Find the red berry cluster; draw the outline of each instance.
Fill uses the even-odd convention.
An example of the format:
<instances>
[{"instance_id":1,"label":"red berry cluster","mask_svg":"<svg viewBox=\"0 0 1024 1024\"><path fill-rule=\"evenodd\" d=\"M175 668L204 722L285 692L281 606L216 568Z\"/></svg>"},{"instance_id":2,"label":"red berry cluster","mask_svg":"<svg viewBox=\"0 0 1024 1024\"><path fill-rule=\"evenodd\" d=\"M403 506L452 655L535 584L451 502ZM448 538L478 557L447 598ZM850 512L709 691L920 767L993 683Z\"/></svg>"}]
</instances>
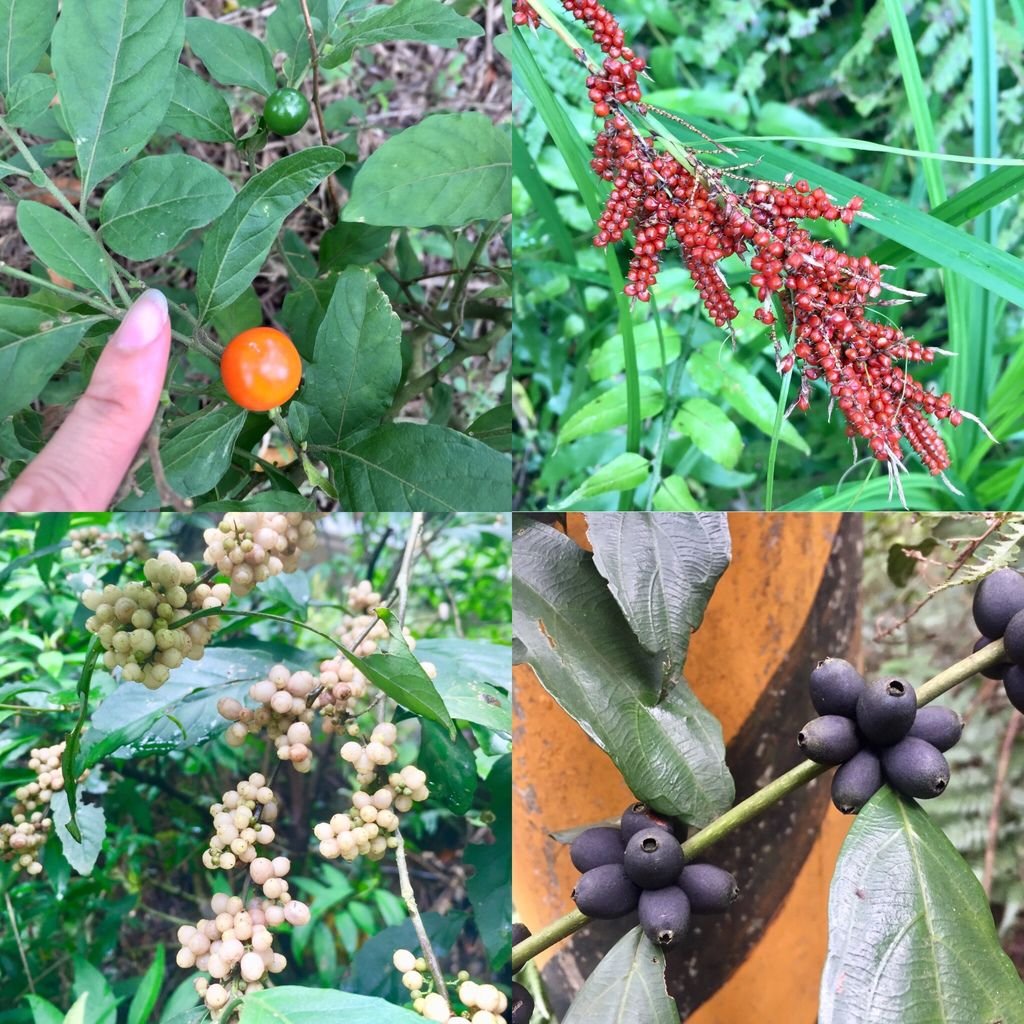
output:
<instances>
[{"instance_id":1,"label":"red berry cluster","mask_svg":"<svg viewBox=\"0 0 1024 1024\"><path fill-rule=\"evenodd\" d=\"M763 305L754 313L759 322L774 326L779 309L795 345L778 363L785 373L800 359L802 380L797 408L808 409L811 381L823 380L846 420L848 437L863 437L877 460L898 466L901 462L900 441L904 437L932 474L940 473L951 464L946 446L926 416L947 419L955 427L963 420L948 394L936 395L920 386L901 364L932 361L935 353L891 325L868 319L866 307L878 304L884 286L880 267L866 257L853 257L815 239L797 222L821 219L851 224L863 204L859 196L840 207L824 191L801 180L789 185L756 180L742 196L723 184L722 175L694 160L692 169L654 147L654 137L638 134L622 107L643 101L638 79L646 64L625 43L623 31L611 14L595 0L563 0L563 7L586 26L607 57L587 79L588 96L604 125L596 139L591 167L613 186L598 221L594 244L602 248L620 241L630 229L635 239L624 291L639 301L648 301L667 242L673 235L710 318L720 327L736 318L738 311L719 265L726 257L750 253L750 282ZM539 19L526 0L516 0L515 23L537 26Z\"/></svg>"}]
</instances>

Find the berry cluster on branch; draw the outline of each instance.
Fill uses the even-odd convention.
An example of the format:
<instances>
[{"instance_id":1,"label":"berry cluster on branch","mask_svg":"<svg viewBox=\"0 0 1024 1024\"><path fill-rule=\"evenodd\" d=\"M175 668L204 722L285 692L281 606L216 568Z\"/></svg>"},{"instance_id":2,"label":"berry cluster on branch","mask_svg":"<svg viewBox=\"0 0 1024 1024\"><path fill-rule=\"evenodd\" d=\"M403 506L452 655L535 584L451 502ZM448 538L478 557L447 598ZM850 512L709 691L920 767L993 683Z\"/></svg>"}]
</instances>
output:
<instances>
[{"instance_id":1,"label":"berry cluster on branch","mask_svg":"<svg viewBox=\"0 0 1024 1024\"><path fill-rule=\"evenodd\" d=\"M212 870L218 868L229 870L238 862L253 863L257 858L257 845L268 845L276 836L270 824L277 819L278 809L272 790L267 786L265 777L259 773L253 773L248 780L241 781L234 789L223 794L221 802L210 806L215 832L202 858L205 867ZM260 810L258 817L256 811L258 806Z\"/></svg>"},{"instance_id":2,"label":"berry cluster on branch","mask_svg":"<svg viewBox=\"0 0 1024 1024\"><path fill-rule=\"evenodd\" d=\"M12 860L30 875L37 875L43 870L38 857L52 827L52 820L48 814L48 806L55 791L63 790L64 782L61 767L61 758L66 744L62 742L54 746L31 749L28 767L36 773L36 778L16 789L11 821L0 824L0 858Z\"/></svg>"},{"instance_id":3,"label":"berry cluster on branch","mask_svg":"<svg viewBox=\"0 0 1024 1024\"><path fill-rule=\"evenodd\" d=\"M982 635L974 645L975 652L999 639L1003 640L1008 660L983 673L990 678L1002 680L1008 701L1024 715L1024 576L1012 568L1001 568L992 573L981 582L975 593L973 604L973 619Z\"/></svg>"},{"instance_id":4,"label":"berry cluster on branch","mask_svg":"<svg viewBox=\"0 0 1024 1024\"><path fill-rule=\"evenodd\" d=\"M819 716L807 723L799 733L798 743L805 756L820 764L840 765L833 777L831 789L833 804L843 813L857 813L885 782L906 796L927 799L939 796L948 785L951 771L943 753L959 742L964 724L960 715L951 709L932 705L918 709L915 688L901 679L884 678L867 683L851 663L839 658L828 658L818 664L810 675L810 696Z\"/></svg>"},{"instance_id":5,"label":"berry cluster on branch","mask_svg":"<svg viewBox=\"0 0 1024 1024\"><path fill-rule=\"evenodd\" d=\"M204 553L204 562L216 568L230 579L231 592L236 596L245 596L257 585L282 572L290 573L296 570L301 552L310 550L316 545L315 516L301 513L234 512L225 516L217 527L212 527L203 532L207 547Z\"/></svg>"},{"instance_id":6,"label":"berry cluster on branch","mask_svg":"<svg viewBox=\"0 0 1024 1024\"><path fill-rule=\"evenodd\" d=\"M639 910L640 925L651 942L663 947L671 947L687 933L691 913L717 913L726 910L740 893L732 874L714 865L702 863L687 864L671 822L651 812L643 803L634 803L622 814L619 827L593 827L581 833L570 846L570 858L581 874L571 895L581 913L593 918L614 919Z\"/></svg>"},{"instance_id":7,"label":"berry cluster on branch","mask_svg":"<svg viewBox=\"0 0 1024 1024\"><path fill-rule=\"evenodd\" d=\"M97 526L75 528L68 533L71 549L78 557L87 558L104 551L121 561L127 561L131 559L144 560L149 557L150 549L144 533L140 531L132 531L126 534L105 530Z\"/></svg>"},{"instance_id":8,"label":"berry cluster on branch","mask_svg":"<svg viewBox=\"0 0 1024 1024\"><path fill-rule=\"evenodd\" d=\"M454 1012L446 995L429 989L431 981L425 960L407 949L397 949L392 956L393 967L402 974L402 985L412 994L414 1011L428 1020L450 1024L487 1024L508 1024L504 1015L509 1004L508 996L493 984L474 982L465 970L449 983L465 1011L460 1013Z\"/></svg>"},{"instance_id":9,"label":"berry cluster on branch","mask_svg":"<svg viewBox=\"0 0 1024 1024\"><path fill-rule=\"evenodd\" d=\"M959 425L965 414L953 406L950 394L937 395L921 386L906 368L916 362L932 362L936 351L905 335L898 327L870 318L870 309L893 303L883 298L883 267L814 239L801 222L821 220L851 224L864 203L856 195L844 206L802 180L791 185L757 180L739 194L726 183L727 174L702 163L693 152L687 151L689 166L657 147L657 135L638 131L627 112L646 113L638 80L647 63L626 45L623 31L609 11L594 0L562 0L565 10L583 23L605 55L601 66L592 68L586 84L595 115L605 121L594 144L592 169L613 186L598 221L594 244L600 248L620 242L630 230L634 239L624 292L639 301L649 301L666 245L674 238L711 321L725 327L739 314L720 264L731 255L749 259L751 285L761 302L755 318L773 329L779 319L795 346L784 355L776 338L779 369L785 373L798 362L802 382L795 407L808 409L814 381L821 381L846 420L848 437L864 439L871 454L896 477L903 461L901 442L904 438L931 474L940 474L951 464L947 449L929 417ZM537 28L541 21L527 0L516 0L514 23Z\"/></svg>"}]
</instances>

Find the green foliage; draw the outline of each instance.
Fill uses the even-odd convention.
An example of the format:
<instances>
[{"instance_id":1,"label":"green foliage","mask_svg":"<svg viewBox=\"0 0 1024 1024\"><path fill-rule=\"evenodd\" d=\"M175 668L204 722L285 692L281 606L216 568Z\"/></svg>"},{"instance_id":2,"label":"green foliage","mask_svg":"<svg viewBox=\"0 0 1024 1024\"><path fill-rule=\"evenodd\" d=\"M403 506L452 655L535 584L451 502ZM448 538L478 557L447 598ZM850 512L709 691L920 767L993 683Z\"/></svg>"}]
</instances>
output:
<instances>
[{"instance_id":1,"label":"green foliage","mask_svg":"<svg viewBox=\"0 0 1024 1024\"><path fill-rule=\"evenodd\" d=\"M362 511L448 508L503 511L511 505L509 437L513 417L504 375L511 315L503 246L494 243L510 214L511 166L507 132L478 111L428 114L435 98L458 90L464 73L459 58L422 83L423 97L401 96L401 115L376 118L373 151L360 146L360 133L415 79L407 75L381 81L379 56L365 49L375 43L404 41L453 49L484 34L481 5L421 0L344 9L340 0L280 2L268 19L229 24L182 0L119 0L99 7L85 0L37 4L2 0L0 18L5 42L0 55L0 175L32 178L33 199L15 197L22 253L0 267L6 313L0 333L0 367L6 383L0 403L0 490L6 489L51 432L39 415L41 405L70 405L82 393L103 345L142 285L158 287L170 298L174 339L157 447L170 490L199 507L260 492L291 508L308 508L317 489ZM266 319L292 330L308 371L302 411L274 419L272 446L262 445L271 424L265 415L241 417L219 383L218 356L233 335ZM304 128L269 148L264 99L284 86L324 102ZM340 330L331 294L348 297L353 274L363 282L377 316ZM147 463L122 509L153 509L169 500ZM343 431L329 441L305 435L303 415L316 423L338 418L337 394L355 395L362 387L373 400L342 404ZM50 171L55 159L75 159L77 174ZM319 60L315 90L306 7ZM487 430L466 430L486 415ZM331 336L315 353L313 338Z\"/></svg>"}]
</instances>

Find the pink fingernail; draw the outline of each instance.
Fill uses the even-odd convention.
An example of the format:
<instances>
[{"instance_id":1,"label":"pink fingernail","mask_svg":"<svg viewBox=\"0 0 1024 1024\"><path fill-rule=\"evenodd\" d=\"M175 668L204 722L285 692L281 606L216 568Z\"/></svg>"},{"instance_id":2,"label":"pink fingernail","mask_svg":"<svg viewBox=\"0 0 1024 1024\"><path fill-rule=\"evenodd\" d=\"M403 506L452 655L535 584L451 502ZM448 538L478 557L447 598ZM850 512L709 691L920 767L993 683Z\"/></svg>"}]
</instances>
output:
<instances>
[{"instance_id":1,"label":"pink fingernail","mask_svg":"<svg viewBox=\"0 0 1024 1024\"><path fill-rule=\"evenodd\" d=\"M139 351L158 339L167 325L169 315L166 296L156 290L147 290L131 307L112 339L112 343L122 352L132 352Z\"/></svg>"}]
</instances>

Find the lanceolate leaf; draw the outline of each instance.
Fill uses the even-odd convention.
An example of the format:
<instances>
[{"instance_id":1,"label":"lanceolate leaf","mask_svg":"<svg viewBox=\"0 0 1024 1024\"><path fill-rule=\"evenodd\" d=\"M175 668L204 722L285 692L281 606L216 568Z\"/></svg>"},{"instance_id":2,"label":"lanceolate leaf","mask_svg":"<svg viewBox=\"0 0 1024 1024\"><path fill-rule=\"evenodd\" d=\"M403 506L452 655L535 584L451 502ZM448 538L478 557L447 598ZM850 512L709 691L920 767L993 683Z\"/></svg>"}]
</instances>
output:
<instances>
[{"instance_id":1,"label":"lanceolate leaf","mask_svg":"<svg viewBox=\"0 0 1024 1024\"><path fill-rule=\"evenodd\" d=\"M660 659L664 674L663 687L672 687L683 668L692 632L699 627L716 583L731 562L731 542L725 513L669 514L638 513L627 515L616 513L592 513L587 516L587 529L596 565L645 650Z\"/></svg>"},{"instance_id":2,"label":"lanceolate leaf","mask_svg":"<svg viewBox=\"0 0 1024 1024\"><path fill-rule=\"evenodd\" d=\"M633 794L659 811L702 827L731 805L734 795L733 781L725 765L721 727L682 679L670 690L664 691L661 659L644 650L594 564L594 558L561 533L542 523L528 520L517 525L513 540L513 621L517 661L528 663L554 698L612 758Z\"/></svg>"},{"instance_id":3,"label":"lanceolate leaf","mask_svg":"<svg viewBox=\"0 0 1024 1024\"><path fill-rule=\"evenodd\" d=\"M511 145L508 133L479 112L434 115L390 138L369 157L354 179L350 198L343 211L343 220L398 227L463 226L475 220L494 220L511 213Z\"/></svg>"},{"instance_id":4,"label":"lanceolate leaf","mask_svg":"<svg viewBox=\"0 0 1024 1024\"><path fill-rule=\"evenodd\" d=\"M399 704L415 714L426 717L442 726L454 737L454 723L433 682L423 669L421 663L410 650L395 615L384 607L377 613L389 628L389 638L384 649L366 657L352 659L368 679Z\"/></svg>"},{"instance_id":5,"label":"lanceolate leaf","mask_svg":"<svg viewBox=\"0 0 1024 1024\"><path fill-rule=\"evenodd\" d=\"M214 167L197 158L182 154L169 154L139 159L105 195L100 212L104 242L110 249L133 260L142 261L165 254L182 242L190 231L204 226L221 214L231 202L235 193L229 181Z\"/></svg>"},{"instance_id":6,"label":"lanceolate leaf","mask_svg":"<svg viewBox=\"0 0 1024 1024\"><path fill-rule=\"evenodd\" d=\"M183 3L179 0L65 0L53 35L52 58L62 109L75 144L82 177L82 196L88 196L96 185L130 161L144 147L164 118L173 95L176 67L184 39Z\"/></svg>"},{"instance_id":7,"label":"lanceolate leaf","mask_svg":"<svg viewBox=\"0 0 1024 1024\"><path fill-rule=\"evenodd\" d=\"M109 294L109 276L107 264L102 250L95 240L65 214L37 202L23 201L17 205L17 224L24 238L43 264L49 269L79 285L104 294Z\"/></svg>"},{"instance_id":8,"label":"lanceolate leaf","mask_svg":"<svg viewBox=\"0 0 1024 1024\"><path fill-rule=\"evenodd\" d=\"M334 445L354 432L377 424L390 407L402 374L401 323L373 275L362 268L351 268L337 278L330 304L318 331L312 364L307 368L299 398L309 409L308 439L315 444Z\"/></svg>"},{"instance_id":9,"label":"lanceolate leaf","mask_svg":"<svg viewBox=\"0 0 1024 1024\"><path fill-rule=\"evenodd\" d=\"M476 22L459 14L452 5L433 0L399 0L391 6L378 5L372 8L367 16L358 21L346 23L336 41L336 48L321 61L325 67L332 68L348 60L357 47L393 40L419 41L447 47L456 46L460 38L471 38L483 34L483 30Z\"/></svg>"},{"instance_id":10,"label":"lanceolate leaf","mask_svg":"<svg viewBox=\"0 0 1024 1024\"><path fill-rule=\"evenodd\" d=\"M1024 983L1001 948L985 893L972 871L945 835L916 802L906 800L885 786L860 813L844 843L832 882L829 904L829 948L821 986L819 1024L873 1024L882 1020L913 1024L1020 1024L1024 1019Z\"/></svg>"},{"instance_id":11,"label":"lanceolate leaf","mask_svg":"<svg viewBox=\"0 0 1024 1024\"><path fill-rule=\"evenodd\" d=\"M376 429L351 436L340 446L322 451L322 456L331 468L336 487L347 507L370 511L499 511L510 507L512 484L509 458L479 441L446 427L413 423L386 423Z\"/></svg>"},{"instance_id":12,"label":"lanceolate leaf","mask_svg":"<svg viewBox=\"0 0 1024 1024\"><path fill-rule=\"evenodd\" d=\"M0 94L6 95L11 87L25 75L33 71L47 47L57 16L58 0L0 0Z\"/></svg>"},{"instance_id":13,"label":"lanceolate leaf","mask_svg":"<svg viewBox=\"0 0 1024 1024\"><path fill-rule=\"evenodd\" d=\"M665 967L664 953L647 939L638 925L621 938L612 949L602 957L597 967L586 981L562 1020L562 1024L679 1024L679 1012L675 1003L667 994L664 977Z\"/></svg>"},{"instance_id":14,"label":"lanceolate leaf","mask_svg":"<svg viewBox=\"0 0 1024 1024\"><path fill-rule=\"evenodd\" d=\"M238 193L226 211L208 231L198 269L197 291L200 321L206 323L214 312L235 300L253 280L263 263L286 217L330 174L344 163L344 154L331 147L314 147L282 158L249 180Z\"/></svg>"}]
</instances>

